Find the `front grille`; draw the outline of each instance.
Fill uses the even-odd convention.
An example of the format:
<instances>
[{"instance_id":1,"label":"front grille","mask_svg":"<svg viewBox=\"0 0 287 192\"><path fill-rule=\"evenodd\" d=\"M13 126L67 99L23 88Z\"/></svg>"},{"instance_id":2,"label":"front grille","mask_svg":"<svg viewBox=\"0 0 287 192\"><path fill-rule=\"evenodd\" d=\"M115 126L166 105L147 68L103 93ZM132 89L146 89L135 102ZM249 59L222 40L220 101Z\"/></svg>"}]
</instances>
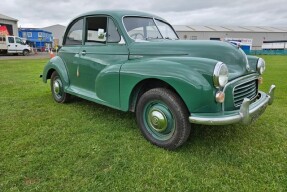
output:
<instances>
[{"instance_id":1,"label":"front grille","mask_svg":"<svg viewBox=\"0 0 287 192\"><path fill-rule=\"evenodd\" d=\"M250 100L254 99L257 95L258 91L257 80L251 80L253 81L246 82L242 84L236 86L235 85L233 94L234 96L234 103L235 107L237 107L241 105L244 99L245 98L249 98Z\"/></svg>"}]
</instances>

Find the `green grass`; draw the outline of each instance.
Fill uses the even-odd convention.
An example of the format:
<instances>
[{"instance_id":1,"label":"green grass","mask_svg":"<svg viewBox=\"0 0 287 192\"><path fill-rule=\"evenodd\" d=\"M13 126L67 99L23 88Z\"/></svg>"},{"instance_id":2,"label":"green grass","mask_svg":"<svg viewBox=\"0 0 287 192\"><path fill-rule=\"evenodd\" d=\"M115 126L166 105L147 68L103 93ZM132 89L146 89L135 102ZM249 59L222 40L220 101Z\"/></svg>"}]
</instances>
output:
<instances>
[{"instance_id":1,"label":"green grass","mask_svg":"<svg viewBox=\"0 0 287 192\"><path fill-rule=\"evenodd\" d=\"M229 126L195 126L187 143L177 151L173 152L163 150L152 145L143 138L135 122L135 117L133 113L125 113L79 99L67 104L57 104L52 99L49 84L44 84L39 77L41 73L46 60L0 60L0 67L0 191L168 191L287 191L287 108L286 104L287 76L287 56L266 56L267 68L261 88L266 92L272 83L277 85L275 103L268 108L263 116L250 126L235 125Z\"/></svg>"}]
</instances>

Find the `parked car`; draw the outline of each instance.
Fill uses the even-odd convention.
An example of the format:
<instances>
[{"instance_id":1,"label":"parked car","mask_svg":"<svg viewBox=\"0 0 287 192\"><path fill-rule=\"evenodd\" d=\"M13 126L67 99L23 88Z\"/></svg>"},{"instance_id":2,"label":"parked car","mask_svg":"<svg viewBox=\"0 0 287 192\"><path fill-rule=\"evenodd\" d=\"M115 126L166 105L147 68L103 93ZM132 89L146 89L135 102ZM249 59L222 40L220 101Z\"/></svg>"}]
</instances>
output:
<instances>
[{"instance_id":1,"label":"parked car","mask_svg":"<svg viewBox=\"0 0 287 192\"><path fill-rule=\"evenodd\" d=\"M14 54L18 55L19 53L24 55L25 56L29 55L29 54L31 51L31 47L24 42L22 38L15 36L4 35L0 35L0 53L9 54Z\"/></svg>"},{"instance_id":2,"label":"parked car","mask_svg":"<svg viewBox=\"0 0 287 192\"><path fill-rule=\"evenodd\" d=\"M45 84L50 78L51 90L54 100L60 104L69 101L71 95L76 96L123 111L131 111L136 113L137 123L144 137L153 144L163 148L173 150L185 143L190 134L191 124L222 125L237 123L249 124L263 113L267 106L273 102L275 86L271 85L269 93L265 93L257 89L262 82L262 75L265 69L264 59L253 56L248 56L238 47L227 42L211 41L199 41L179 40L178 36L170 24L160 17L146 13L134 11L96 11L80 15L70 22L64 36L63 46L59 51L58 55L50 60L44 69L42 77Z\"/></svg>"}]
</instances>

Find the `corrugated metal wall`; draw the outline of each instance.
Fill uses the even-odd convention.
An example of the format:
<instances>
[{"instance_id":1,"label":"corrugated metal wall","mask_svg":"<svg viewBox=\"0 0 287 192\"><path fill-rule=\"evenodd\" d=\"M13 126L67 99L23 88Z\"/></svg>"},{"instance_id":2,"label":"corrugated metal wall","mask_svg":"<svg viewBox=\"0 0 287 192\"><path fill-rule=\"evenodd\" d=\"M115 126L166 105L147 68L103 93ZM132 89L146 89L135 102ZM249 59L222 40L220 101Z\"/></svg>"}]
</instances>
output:
<instances>
[{"instance_id":1,"label":"corrugated metal wall","mask_svg":"<svg viewBox=\"0 0 287 192\"><path fill-rule=\"evenodd\" d=\"M263 41L270 41L287 40L287 33L285 32L229 32L220 32L212 31L208 32L192 31L187 31L181 32L183 31L177 31L177 33L181 39L196 40L194 39L201 40L210 40L210 38L218 38L222 39L229 38L246 38L253 39L252 48L254 50L261 50L262 48Z\"/></svg>"}]
</instances>

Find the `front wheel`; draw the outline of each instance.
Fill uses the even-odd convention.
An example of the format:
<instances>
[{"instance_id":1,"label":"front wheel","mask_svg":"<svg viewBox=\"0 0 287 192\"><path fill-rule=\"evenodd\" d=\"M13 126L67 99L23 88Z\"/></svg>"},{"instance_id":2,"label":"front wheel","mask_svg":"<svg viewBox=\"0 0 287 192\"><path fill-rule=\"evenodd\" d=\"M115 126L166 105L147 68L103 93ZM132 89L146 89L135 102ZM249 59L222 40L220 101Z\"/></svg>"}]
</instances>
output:
<instances>
[{"instance_id":1,"label":"front wheel","mask_svg":"<svg viewBox=\"0 0 287 192\"><path fill-rule=\"evenodd\" d=\"M190 124L188 120L188 111L185 105L178 95L168 89L162 88L156 88L148 91L143 94L140 98L137 105L136 110L136 116L138 125L141 131L145 138L153 144L158 146L169 150L173 150L182 145L188 138L190 134Z\"/></svg>"},{"instance_id":2,"label":"front wheel","mask_svg":"<svg viewBox=\"0 0 287 192\"><path fill-rule=\"evenodd\" d=\"M29 51L27 50L23 50L23 56L28 56L29 55Z\"/></svg>"},{"instance_id":3,"label":"front wheel","mask_svg":"<svg viewBox=\"0 0 287 192\"><path fill-rule=\"evenodd\" d=\"M62 80L58 73L55 71L54 71L51 76L51 89L52 95L55 101L59 103L65 103L69 101L70 100L70 96L69 94L64 92L64 89Z\"/></svg>"}]
</instances>

